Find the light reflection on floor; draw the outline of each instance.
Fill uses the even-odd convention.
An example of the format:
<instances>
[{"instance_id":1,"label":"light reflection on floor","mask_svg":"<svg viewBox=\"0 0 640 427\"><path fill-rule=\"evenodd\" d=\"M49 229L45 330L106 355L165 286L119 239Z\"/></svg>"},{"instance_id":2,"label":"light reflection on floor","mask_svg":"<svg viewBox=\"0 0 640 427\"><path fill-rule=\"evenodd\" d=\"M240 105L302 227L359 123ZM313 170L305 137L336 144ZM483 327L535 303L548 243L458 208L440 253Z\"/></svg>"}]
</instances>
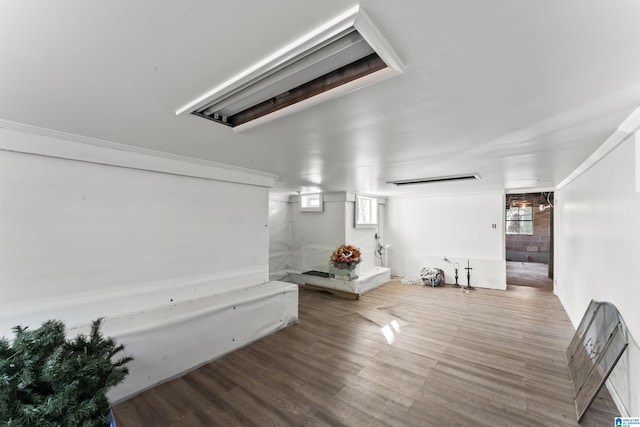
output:
<instances>
[{"instance_id":1,"label":"light reflection on floor","mask_svg":"<svg viewBox=\"0 0 640 427\"><path fill-rule=\"evenodd\" d=\"M394 319L388 324L382 327L381 331L390 346L395 340L395 336L401 334L401 329L399 323Z\"/></svg>"}]
</instances>

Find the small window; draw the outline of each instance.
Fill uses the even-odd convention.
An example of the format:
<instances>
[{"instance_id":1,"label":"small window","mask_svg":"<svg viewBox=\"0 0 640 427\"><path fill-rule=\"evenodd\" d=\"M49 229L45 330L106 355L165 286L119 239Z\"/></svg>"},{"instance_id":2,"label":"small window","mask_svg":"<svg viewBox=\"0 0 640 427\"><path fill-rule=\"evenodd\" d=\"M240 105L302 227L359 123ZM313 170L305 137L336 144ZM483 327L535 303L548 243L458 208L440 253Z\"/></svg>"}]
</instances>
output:
<instances>
[{"instance_id":1,"label":"small window","mask_svg":"<svg viewBox=\"0 0 640 427\"><path fill-rule=\"evenodd\" d=\"M377 212L378 204L376 198L362 196L356 195L355 218L355 228L365 228L377 226L378 222L378 210Z\"/></svg>"},{"instance_id":2,"label":"small window","mask_svg":"<svg viewBox=\"0 0 640 427\"><path fill-rule=\"evenodd\" d=\"M323 198L322 194L302 194L299 199L300 207L300 211L305 212L323 212Z\"/></svg>"},{"instance_id":3,"label":"small window","mask_svg":"<svg viewBox=\"0 0 640 427\"><path fill-rule=\"evenodd\" d=\"M512 206L507 208L506 213L506 234L510 234L533 235L533 210L531 206Z\"/></svg>"}]
</instances>

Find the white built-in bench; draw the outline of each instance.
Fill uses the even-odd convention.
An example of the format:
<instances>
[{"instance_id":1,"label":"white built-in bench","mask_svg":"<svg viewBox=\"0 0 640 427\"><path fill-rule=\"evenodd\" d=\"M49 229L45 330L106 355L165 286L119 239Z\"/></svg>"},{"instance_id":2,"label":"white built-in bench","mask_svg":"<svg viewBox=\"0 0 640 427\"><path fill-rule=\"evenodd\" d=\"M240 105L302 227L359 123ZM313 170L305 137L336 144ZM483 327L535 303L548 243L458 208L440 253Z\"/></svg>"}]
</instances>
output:
<instances>
[{"instance_id":1,"label":"white built-in bench","mask_svg":"<svg viewBox=\"0 0 640 427\"><path fill-rule=\"evenodd\" d=\"M111 403L123 400L155 385L176 377L296 322L298 318L298 286L291 283L273 281L266 283L146 310L107 319L103 329L105 335L114 337L126 346L126 353L134 356L134 361L129 364L130 373L124 382L108 393Z\"/></svg>"}]
</instances>

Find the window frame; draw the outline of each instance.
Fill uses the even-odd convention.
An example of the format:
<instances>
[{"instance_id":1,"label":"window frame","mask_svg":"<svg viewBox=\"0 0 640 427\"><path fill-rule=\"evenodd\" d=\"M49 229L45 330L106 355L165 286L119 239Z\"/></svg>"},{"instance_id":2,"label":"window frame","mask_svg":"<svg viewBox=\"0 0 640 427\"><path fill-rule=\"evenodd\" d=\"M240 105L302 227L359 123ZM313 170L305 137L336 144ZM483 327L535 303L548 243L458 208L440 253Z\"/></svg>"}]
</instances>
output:
<instances>
[{"instance_id":1,"label":"window frame","mask_svg":"<svg viewBox=\"0 0 640 427\"><path fill-rule=\"evenodd\" d=\"M378 199L374 197L361 195L356 194L354 216L354 222L355 228L376 228L378 225ZM368 210L368 220L360 215L358 214L364 209Z\"/></svg>"},{"instance_id":2,"label":"window frame","mask_svg":"<svg viewBox=\"0 0 640 427\"><path fill-rule=\"evenodd\" d=\"M306 194L299 194L299 206L300 212L323 212L323 195L320 193L310 193ZM310 200L317 200L317 205L309 203Z\"/></svg>"},{"instance_id":3,"label":"window frame","mask_svg":"<svg viewBox=\"0 0 640 427\"><path fill-rule=\"evenodd\" d=\"M534 235L534 211L533 206L508 206L505 212L505 234L517 236L518 235L530 236ZM509 212L514 209L518 209L518 213L519 219L509 219ZM522 231L522 223L531 223L531 232ZM510 231L509 223L515 223L519 224L516 231ZM528 216L526 212L520 215L520 210L530 210L530 219L522 219L522 217Z\"/></svg>"}]
</instances>

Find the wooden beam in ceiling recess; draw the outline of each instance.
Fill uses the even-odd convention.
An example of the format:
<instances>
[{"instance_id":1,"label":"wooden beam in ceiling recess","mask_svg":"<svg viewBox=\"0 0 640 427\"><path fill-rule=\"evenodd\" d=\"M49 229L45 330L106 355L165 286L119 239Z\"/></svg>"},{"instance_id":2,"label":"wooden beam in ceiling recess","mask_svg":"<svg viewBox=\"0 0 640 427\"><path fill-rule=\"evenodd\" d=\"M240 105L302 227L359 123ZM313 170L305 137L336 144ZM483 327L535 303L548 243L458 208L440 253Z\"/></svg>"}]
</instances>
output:
<instances>
[{"instance_id":1,"label":"wooden beam in ceiling recess","mask_svg":"<svg viewBox=\"0 0 640 427\"><path fill-rule=\"evenodd\" d=\"M237 126L274 112L334 88L388 67L377 54L374 53L355 62L333 71L272 98L229 117L228 121L231 126Z\"/></svg>"}]
</instances>

